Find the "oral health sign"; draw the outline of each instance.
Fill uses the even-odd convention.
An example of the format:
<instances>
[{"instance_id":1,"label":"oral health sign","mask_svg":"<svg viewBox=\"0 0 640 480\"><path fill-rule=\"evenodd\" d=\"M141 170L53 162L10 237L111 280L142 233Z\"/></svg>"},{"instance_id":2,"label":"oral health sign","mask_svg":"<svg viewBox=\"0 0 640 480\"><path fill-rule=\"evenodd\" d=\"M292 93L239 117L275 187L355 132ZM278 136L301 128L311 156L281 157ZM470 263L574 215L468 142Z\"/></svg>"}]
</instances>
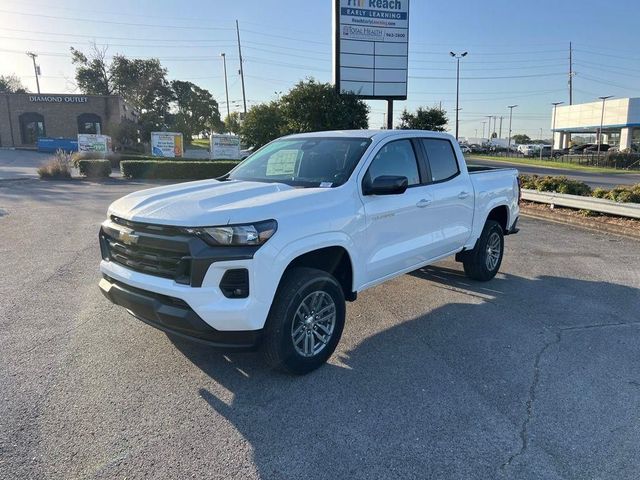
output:
<instances>
[{"instance_id":1,"label":"oral health sign","mask_svg":"<svg viewBox=\"0 0 640 480\"><path fill-rule=\"evenodd\" d=\"M334 28L334 81L338 91L353 93L363 98L397 100L406 100L407 96L409 23L409 0L334 0L333 24Z\"/></svg>"}]
</instances>

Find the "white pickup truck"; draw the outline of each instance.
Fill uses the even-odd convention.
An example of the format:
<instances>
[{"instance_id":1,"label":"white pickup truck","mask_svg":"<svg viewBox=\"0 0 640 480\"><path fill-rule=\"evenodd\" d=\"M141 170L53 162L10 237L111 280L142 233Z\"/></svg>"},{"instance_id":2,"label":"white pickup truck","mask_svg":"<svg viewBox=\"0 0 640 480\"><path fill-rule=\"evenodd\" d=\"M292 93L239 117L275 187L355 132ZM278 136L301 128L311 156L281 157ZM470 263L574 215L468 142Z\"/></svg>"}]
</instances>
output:
<instances>
[{"instance_id":1,"label":"white pickup truck","mask_svg":"<svg viewBox=\"0 0 640 480\"><path fill-rule=\"evenodd\" d=\"M272 142L256 152L222 178L158 187L129 194L111 204L99 235L102 255L100 288L106 297L143 321L172 335L185 336L224 349L262 349L271 366L299 375L317 369L331 356L342 334L345 321L345 301L355 301L358 292L454 254L470 278L484 282L495 277L502 260L505 235L515 233L519 212L519 187L516 169L468 168L457 142L450 135L425 131L339 131L291 135Z\"/></svg>"}]
</instances>

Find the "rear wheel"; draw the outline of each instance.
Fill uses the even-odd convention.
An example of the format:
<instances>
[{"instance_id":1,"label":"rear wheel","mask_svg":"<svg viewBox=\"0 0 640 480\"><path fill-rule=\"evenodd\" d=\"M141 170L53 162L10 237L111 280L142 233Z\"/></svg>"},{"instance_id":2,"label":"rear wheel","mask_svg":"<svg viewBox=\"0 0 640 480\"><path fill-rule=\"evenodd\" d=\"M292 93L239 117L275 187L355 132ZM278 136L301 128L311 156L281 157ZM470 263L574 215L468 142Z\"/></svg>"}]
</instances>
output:
<instances>
[{"instance_id":1,"label":"rear wheel","mask_svg":"<svg viewBox=\"0 0 640 480\"><path fill-rule=\"evenodd\" d=\"M267 362L274 368L294 374L306 374L316 369L326 362L335 350L342 334L345 318L345 300L341 286L333 276L323 271L310 268L294 268L286 273L278 289L267 320L263 349Z\"/></svg>"},{"instance_id":2,"label":"rear wheel","mask_svg":"<svg viewBox=\"0 0 640 480\"><path fill-rule=\"evenodd\" d=\"M504 236L502 228L498 222L492 220L488 220L485 225L482 233L474 249L464 254L463 259L463 264L465 273L469 278L480 281L488 281L494 278L498 271L502 261L504 250Z\"/></svg>"}]
</instances>

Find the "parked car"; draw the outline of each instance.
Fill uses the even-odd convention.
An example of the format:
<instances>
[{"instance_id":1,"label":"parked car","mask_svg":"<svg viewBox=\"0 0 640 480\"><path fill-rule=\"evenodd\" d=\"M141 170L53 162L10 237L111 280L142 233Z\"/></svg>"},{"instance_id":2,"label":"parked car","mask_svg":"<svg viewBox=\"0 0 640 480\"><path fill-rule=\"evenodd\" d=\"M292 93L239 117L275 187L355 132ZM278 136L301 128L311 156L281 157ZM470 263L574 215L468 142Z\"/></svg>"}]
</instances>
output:
<instances>
[{"instance_id":1,"label":"parked car","mask_svg":"<svg viewBox=\"0 0 640 480\"><path fill-rule=\"evenodd\" d=\"M468 147L470 148L472 153L477 153L481 154L484 153L488 153L488 149L483 145L476 144L472 144Z\"/></svg>"},{"instance_id":2,"label":"parked car","mask_svg":"<svg viewBox=\"0 0 640 480\"><path fill-rule=\"evenodd\" d=\"M579 154L583 153L585 149L593 145L591 144L580 144L582 145L577 145L571 146L569 150L570 154Z\"/></svg>"},{"instance_id":3,"label":"parked car","mask_svg":"<svg viewBox=\"0 0 640 480\"><path fill-rule=\"evenodd\" d=\"M158 187L129 194L111 204L99 235L102 255L100 289L106 297L146 323L171 334L186 337L218 347L240 350L261 347L270 366L300 375L318 368L330 357L340 340L346 316L345 301L354 301L361 291L454 254L469 278L480 281L493 279L501 265L505 235L516 233L519 210L518 171L512 168L468 167L454 137L433 131L367 130L294 134L271 142L221 178Z\"/></svg>"},{"instance_id":4,"label":"parked car","mask_svg":"<svg viewBox=\"0 0 640 480\"><path fill-rule=\"evenodd\" d=\"M244 160L245 159L253 153L254 149L254 147L248 147L250 148L240 150L240 160Z\"/></svg>"},{"instance_id":5,"label":"parked car","mask_svg":"<svg viewBox=\"0 0 640 480\"><path fill-rule=\"evenodd\" d=\"M463 154L468 154L472 153L472 151L470 147L466 145L460 145L460 148Z\"/></svg>"},{"instance_id":6,"label":"parked car","mask_svg":"<svg viewBox=\"0 0 640 480\"><path fill-rule=\"evenodd\" d=\"M584 149L585 154L587 152L591 153L598 152L598 146L597 144L593 144ZM600 147L600 152L606 152L610 149L610 145L608 144L601 144Z\"/></svg>"}]
</instances>

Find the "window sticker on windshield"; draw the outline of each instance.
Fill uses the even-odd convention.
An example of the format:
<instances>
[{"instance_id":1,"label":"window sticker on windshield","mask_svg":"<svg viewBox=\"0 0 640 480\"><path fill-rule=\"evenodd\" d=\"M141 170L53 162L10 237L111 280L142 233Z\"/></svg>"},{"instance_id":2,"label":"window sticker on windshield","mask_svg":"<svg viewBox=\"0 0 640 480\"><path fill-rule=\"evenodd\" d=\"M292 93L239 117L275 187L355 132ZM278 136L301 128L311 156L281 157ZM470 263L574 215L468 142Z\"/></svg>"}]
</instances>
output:
<instances>
[{"instance_id":1,"label":"window sticker on windshield","mask_svg":"<svg viewBox=\"0 0 640 480\"><path fill-rule=\"evenodd\" d=\"M295 168L298 154L298 150L282 150L273 154L269 159L267 164L266 175L269 176L278 176L289 175L293 176L295 173Z\"/></svg>"},{"instance_id":2,"label":"window sticker on windshield","mask_svg":"<svg viewBox=\"0 0 640 480\"><path fill-rule=\"evenodd\" d=\"M321 182L319 186L321 188L331 188L333 184L332 182Z\"/></svg>"}]
</instances>

